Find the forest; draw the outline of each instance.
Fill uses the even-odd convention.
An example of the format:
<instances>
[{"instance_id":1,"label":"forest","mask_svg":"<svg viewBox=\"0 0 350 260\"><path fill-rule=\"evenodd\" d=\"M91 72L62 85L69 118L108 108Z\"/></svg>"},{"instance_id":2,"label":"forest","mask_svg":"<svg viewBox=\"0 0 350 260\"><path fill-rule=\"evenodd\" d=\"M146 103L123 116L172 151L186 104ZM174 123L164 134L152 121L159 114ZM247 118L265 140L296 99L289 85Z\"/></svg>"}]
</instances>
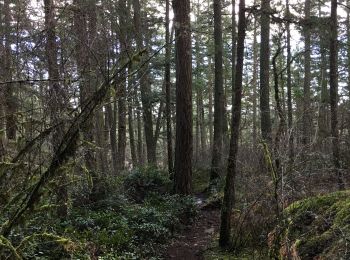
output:
<instances>
[{"instance_id":1,"label":"forest","mask_svg":"<svg viewBox=\"0 0 350 260\"><path fill-rule=\"evenodd\" d=\"M350 259L350 0L0 0L0 259L248 259Z\"/></svg>"}]
</instances>

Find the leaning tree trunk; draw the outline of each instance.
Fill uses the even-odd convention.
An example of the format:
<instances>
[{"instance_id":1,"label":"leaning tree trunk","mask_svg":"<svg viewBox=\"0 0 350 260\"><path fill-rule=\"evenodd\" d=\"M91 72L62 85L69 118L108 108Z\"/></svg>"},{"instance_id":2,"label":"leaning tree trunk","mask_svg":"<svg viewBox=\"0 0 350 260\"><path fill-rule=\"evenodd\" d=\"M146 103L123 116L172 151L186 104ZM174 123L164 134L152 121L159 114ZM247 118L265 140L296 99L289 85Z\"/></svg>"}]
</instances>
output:
<instances>
[{"instance_id":1,"label":"leaning tree trunk","mask_svg":"<svg viewBox=\"0 0 350 260\"><path fill-rule=\"evenodd\" d=\"M176 35L176 135L175 158L174 191L180 194L190 194L192 191L192 153L193 149L192 136L192 68L191 45L190 0L173 0L173 6L176 29L175 33Z\"/></svg>"}]
</instances>

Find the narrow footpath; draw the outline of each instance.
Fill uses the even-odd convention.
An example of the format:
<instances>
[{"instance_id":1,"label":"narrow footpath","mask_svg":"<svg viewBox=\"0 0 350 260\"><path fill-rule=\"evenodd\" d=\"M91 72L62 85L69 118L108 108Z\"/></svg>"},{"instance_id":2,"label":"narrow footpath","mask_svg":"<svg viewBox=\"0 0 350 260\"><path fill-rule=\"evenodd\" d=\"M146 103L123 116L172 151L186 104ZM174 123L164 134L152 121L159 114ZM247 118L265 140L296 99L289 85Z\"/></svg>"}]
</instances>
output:
<instances>
[{"instance_id":1,"label":"narrow footpath","mask_svg":"<svg viewBox=\"0 0 350 260\"><path fill-rule=\"evenodd\" d=\"M199 215L193 225L184 230L182 233L176 236L168 247L164 256L164 259L193 260L200 260L204 259L203 254L208 247L209 247L214 235L218 232L220 225L220 209L216 207L203 207L203 198L199 195L197 199L199 210Z\"/></svg>"}]
</instances>

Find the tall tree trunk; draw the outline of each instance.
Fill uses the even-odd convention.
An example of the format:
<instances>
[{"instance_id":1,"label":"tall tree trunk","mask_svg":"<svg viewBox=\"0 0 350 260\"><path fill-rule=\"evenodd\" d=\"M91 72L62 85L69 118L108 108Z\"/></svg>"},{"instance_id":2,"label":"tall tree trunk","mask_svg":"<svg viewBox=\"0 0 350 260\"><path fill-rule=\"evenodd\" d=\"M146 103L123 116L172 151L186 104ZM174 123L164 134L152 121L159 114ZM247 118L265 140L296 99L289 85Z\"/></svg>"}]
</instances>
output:
<instances>
[{"instance_id":1,"label":"tall tree trunk","mask_svg":"<svg viewBox=\"0 0 350 260\"><path fill-rule=\"evenodd\" d=\"M253 74L252 78L253 96L253 124L253 148L257 148L257 98L258 78L258 53L257 32L257 20L258 19L254 18L254 22L253 41Z\"/></svg>"},{"instance_id":2,"label":"tall tree trunk","mask_svg":"<svg viewBox=\"0 0 350 260\"><path fill-rule=\"evenodd\" d=\"M226 180L224 192L223 204L221 214L221 221L219 243L220 247L226 247L230 245L231 239L231 214L235 198L235 179L237 171L237 158L239 138L240 131L241 113L242 88L243 74L244 50L244 43L246 26L245 7L245 0L240 0L239 11L238 31L237 46L237 53L236 74L234 88L234 97L232 109L232 121L230 147L227 170Z\"/></svg>"},{"instance_id":3,"label":"tall tree trunk","mask_svg":"<svg viewBox=\"0 0 350 260\"><path fill-rule=\"evenodd\" d=\"M176 135L175 158L174 191L180 194L190 194L192 191L192 154L193 150L192 123L192 68L191 45L190 0L173 0L173 6L176 29L175 31L176 39Z\"/></svg>"},{"instance_id":4,"label":"tall tree trunk","mask_svg":"<svg viewBox=\"0 0 350 260\"><path fill-rule=\"evenodd\" d=\"M48 68L50 95L50 118L52 124L59 122L61 114L65 105L65 96L64 89L60 86L59 81L58 53L58 49L56 41L55 22L55 17L53 0L44 0L45 21L46 37L47 37L46 44L46 56ZM61 171L59 185L57 192L57 198L59 206L57 210L57 213L60 218L65 218L67 215L67 208L68 194L66 184L67 178L65 172ZM60 143L64 134L64 127L61 125L54 130L52 140L54 152L58 151Z\"/></svg>"},{"instance_id":5,"label":"tall tree trunk","mask_svg":"<svg viewBox=\"0 0 350 260\"><path fill-rule=\"evenodd\" d=\"M112 175L114 175L118 172L117 153L117 121L116 112L117 108L115 104L115 97L111 95L108 100L107 102L106 109L106 119L108 127L108 130L107 135L109 135L109 142L111 154L112 169L111 171ZM110 63L110 59L112 59L115 64L116 56L115 54L110 55L108 52L108 54L107 69L108 73L107 72L108 80L110 80L110 76L109 72L111 68ZM111 37L110 41L112 42L111 47L112 48L114 48L113 42L114 36L115 38L113 31L111 31ZM113 51L110 52L113 53Z\"/></svg>"},{"instance_id":6,"label":"tall tree trunk","mask_svg":"<svg viewBox=\"0 0 350 260\"><path fill-rule=\"evenodd\" d=\"M261 33L260 56L260 99L261 121L261 125L262 139L270 143L272 139L271 132L270 104L270 99L269 94L270 90L269 83L269 74L270 45L269 47L270 41L270 0L262 0L261 9L262 9L261 20Z\"/></svg>"},{"instance_id":7,"label":"tall tree trunk","mask_svg":"<svg viewBox=\"0 0 350 260\"><path fill-rule=\"evenodd\" d=\"M212 150L213 144L213 90L212 71L212 62L211 57L209 57L208 66L208 100L208 111L209 137L209 146Z\"/></svg>"},{"instance_id":8,"label":"tall tree trunk","mask_svg":"<svg viewBox=\"0 0 350 260\"><path fill-rule=\"evenodd\" d=\"M109 126L109 135L111 150L111 160L112 162L113 174L116 174L118 170L117 159L117 141L116 130L117 132L116 117L114 111L114 101L113 104L109 102L106 107L106 114Z\"/></svg>"},{"instance_id":9,"label":"tall tree trunk","mask_svg":"<svg viewBox=\"0 0 350 260\"><path fill-rule=\"evenodd\" d=\"M77 7L74 14L74 27L77 38L76 42L75 51L76 56L77 68L80 78L80 82L79 86L80 90L80 106L84 107L86 104L93 91L91 85L89 69L89 59L88 52L85 51L88 46L88 38L86 6L82 0L75 0L74 3ZM94 149L88 145L84 154L86 167L94 176L96 169L96 161L94 153ZM84 125L82 130L83 136L86 141L90 143L94 143L94 138L93 134L94 124L92 120L88 120Z\"/></svg>"},{"instance_id":10,"label":"tall tree trunk","mask_svg":"<svg viewBox=\"0 0 350 260\"><path fill-rule=\"evenodd\" d=\"M102 68L100 63L101 51L101 46L98 35L97 30L97 0L89 0L84 2L87 8L88 30L88 46L93 54L89 56L89 77L91 88L91 92L90 96L97 90L100 76L100 68ZM94 200L98 199L98 195L100 195L102 191L99 182L100 177L101 179L100 173L104 173L108 172L108 165L104 161L104 156L106 147L104 135L104 129L103 108L99 107L96 111L95 116L92 120L93 120L95 125L94 138L96 140L96 144L98 148L96 151L96 160L97 164L95 168L96 169L91 197Z\"/></svg>"},{"instance_id":11,"label":"tall tree trunk","mask_svg":"<svg viewBox=\"0 0 350 260\"><path fill-rule=\"evenodd\" d=\"M278 47L274 56L273 57L272 62L273 66L274 84L274 93L276 105L276 107L279 119L279 124L275 139L275 148L277 148L279 144L281 137L284 132L285 128L285 118L283 108L281 102L280 93L279 78L277 61L278 57L281 53L281 46L278 46Z\"/></svg>"},{"instance_id":12,"label":"tall tree trunk","mask_svg":"<svg viewBox=\"0 0 350 260\"><path fill-rule=\"evenodd\" d=\"M331 0L331 24L332 32L331 30L330 49L330 96L331 118L331 130L332 142L333 158L333 162L335 170L338 180L338 189L344 189L344 184L343 177L341 172L340 157L339 145L338 122L338 117L337 113L338 107L338 49L337 39L338 35L337 25L338 27L337 16L337 0Z\"/></svg>"},{"instance_id":13,"label":"tall tree trunk","mask_svg":"<svg viewBox=\"0 0 350 260\"><path fill-rule=\"evenodd\" d=\"M304 79L304 85L303 89L304 99L303 106L304 104L303 111L303 131L302 140L303 144L309 144L311 140L310 141L311 135L311 126L312 128L311 119L310 93L311 75L311 39L310 24L311 0L305 0L305 17L306 23L304 27L305 46L304 59L304 68L305 72Z\"/></svg>"},{"instance_id":14,"label":"tall tree trunk","mask_svg":"<svg viewBox=\"0 0 350 260\"><path fill-rule=\"evenodd\" d=\"M346 8L347 14L346 27L347 39L346 44L347 42L347 72L348 74L347 81L348 99L349 97L348 106L349 111L350 109L350 9L348 8ZM348 117L348 125L347 123L348 131L348 138L350 138L350 114L349 112L347 119ZM347 0L347 5L349 8L350 4L350 0Z\"/></svg>"},{"instance_id":15,"label":"tall tree trunk","mask_svg":"<svg viewBox=\"0 0 350 260\"><path fill-rule=\"evenodd\" d=\"M291 70L291 64L292 60L291 49L291 39L290 22L287 21L287 106L289 136L289 160L292 161L294 160L294 141L293 120L293 116L292 97L292 91ZM288 21L290 18L290 11L289 0L286 0L287 18Z\"/></svg>"},{"instance_id":16,"label":"tall tree trunk","mask_svg":"<svg viewBox=\"0 0 350 260\"><path fill-rule=\"evenodd\" d=\"M170 16L169 18L170 12L170 0L166 0L166 18L165 22L166 36L165 38L167 46L166 47L166 51L165 72L166 104L165 113L166 121L167 143L167 150L168 170L169 174L173 174L173 155L172 134L171 111L171 69L170 65L171 59L171 53L170 30Z\"/></svg>"},{"instance_id":17,"label":"tall tree trunk","mask_svg":"<svg viewBox=\"0 0 350 260\"><path fill-rule=\"evenodd\" d=\"M140 70L139 77L140 75L140 80L141 100L143 109L144 127L145 135L147 151L147 159L149 164L156 165L156 141L154 137L153 130L152 100L152 93L148 75L148 70L146 65ZM142 28L142 23L140 1L138 0L133 0L134 12L134 23L136 34L136 43L139 50L142 50L144 47L144 39L142 31L148 28ZM147 58L144 59L147 60Z\"/></svg>"},{"instance_id":18,"label":"tall tree trunk","mask_svg":"<svg viewBox=\"0 0 350 260\"><path fill-rule=\"evenodd\" d=\"M210 186L215 185L215 184L220 176L220 168L222 163L223 131L224 102L223 77L223 51L222 28L222 18L221 11L222 7L221 0L214 0L214 21L215 61L215 74L214 97L214 136L213 143L212 162L210 174Z\"/></svg>"},{"instance_id":19,"label":"tall tree trunk","mask_svg":"<svg viewBox=\"0 0 350 260\"><path fill-rule=\"evenodd\" d=\"M133 114L133 102L132 95L134 94L132 90L133 85L131 73L133 72L129 66L128 73L128 99L127 97L128 103L128 121L129 131L130 149L133 167L136 167L138 164L136 149L135 140L134 121Z\"/></svg>"},{"instance_id":20,"label":"tall tree trunk","mask_svg":"<svg viewBox=\"0 0 350 260\"><path fill-rule=\"evenodd\" d=\"M126 148L126 112L127 114L126 107L126 88L127 80L125 79L119 86L118 91L117 89L118 95L118 152L117 157L118 167L119 171L124 170L125 166ZM127 11L126 0L119 0L118 5L119 20L120 46L121 55L122 59L128 58L128 54L127 31ZM126 69L121 72L122 77L126 75Z\"/></svg>"},{"instance_id":21,"label":"tall tree trunk","mask_svg":"<svg viewBox=\"0 0 350 260\"><path fill-rule=\"evenodd\" d=\"M13 70L12 66L11 43L11 19L10 2L9 0L5 0L3 8L4 16L4 28L5 46L4 50L5 52L3 57L4 59L4 72L5 76L4 78L5 82L11 82L12 78ZM6 130L7 138L11 140L16 140L16 118L15 114L16 110L16 103L14 95L14 83L8 83L5 85L5 93L6 115Z\"/></svg>"},{"instance_id":22,"label":"tall tree trunk","mask_svg":"<svg viewBox=\"0 0 350 260\"><path fill-rule=\"evenodd\" d=\"M273 67L275 100L276 104L277 114L278 112L279 123L277 131L275 136L274 149L273 147L274 152L275 168L275 174L273 178L274 186L274 195L276 210L276 215L278 215L280 210L279 209L278 189L280 176L281 176L281 163L279 153L279 147L282 136L285 131L285 118L283 108L281 102L279 90L280 90L277 60L282 51L281 48L280 43L279 43L275 54L272 60Z\"/></svg>"},{"instance_id":23,"label":"tall tree trunk","mask_svg":"<svg viewBox=\"0 0 350 260\"><path fill-rule=\"evenodd\" d=\"M327 62L326 49L327 49L324 37L321 34L320 39L320 44L319 42L321 55L320 73L320 80L319 80L321 88L320 101L319 109L318 124L318 143L320 143L321 144L323 140L329 136L329 130L328 115L327 110L329 103L329 95L327 87L327 66L328 66ZM319 14L321 18L321 4L319 4Z\"/></svg>"},{"instance_id":24,"label":"tall tree trunk","mask_svg":"<svg viewBox=\"0 0 350 260\"><path fill-rule=\"evenodd\" d=\"M235 70L236 66L236 62L237 42L237 33L236 10L236 0L232 0L231 5L232 3L232 12L231 23L232 27L231 36L232 46L231 53L232 57L231 74L232 79L231 77L232 90L236 89L234 88L236 72ZM231 105L233 105L234 95L234 91L232 91L232 95L231 100L232 100Z\"/></svg>"},{"instance_id":25,"label":"tall tree trunk","mask_svg":"<svg viewBox=\"0 0 350 260\"><path fill-rule=\"evenodd\" d=\"M144 154L143 149L143 138L142 127L141 112L141 108L140 103L137 96L135 98L135 104L137 108L136 114L137 122L137 148L138 164L141 166L143 166L145 162Z\"/></svg>"},{"instance_id":26,"label":"tall tree trunk","mask_svg":"<svg viewBox=\"0 0 350 260\"><path fill-rule=\"evenodd\" d=\"M4 88L0 88L0 129L6 129L6 109L5 104L6 102L5 97L5 93ZM5 143L6 145L6 135L2 132L0 135L0 161L1 163L4 159L6 152ZM4 50L5 46L4 48L3 42L4 44L5 27L3 23L2 15L0 15L0 50ZM0 59L0 64L1 68L0 73L1 80L4 81L6 80L6 76L4 72L6 64L3 59ZM4 12L2 8L0 11Z\"/></svg>"},{"instance_id":27,"label":"tall tree trunk","mask_svg":"<svg viewBox=\"0 0 350 260\"><path fill-rule=\"evenodd\" d=\"M201 54L200 43L201 38L200 36L200 32L196 32L195 36L196 70L195 77L196 75L196 116L197 114L196 121L196 139L195 143L196 143L195 153L196 157L196 161L202 162L205 157L206 149L206 137L204 121L205 121L204 115L203 92L202 76L203 62L203 55ZM199 22L198 20L200 16L200 3L201 2L197 1L196 8L196 14L197 18L196 25L199 26Z\"/></svg>"},{"instance_id":28,"label":"tall tree trunk","mask_svg":"<svg viewBox=\"0 0 350 260\"><path fill-rule=\"evenodd\" d=\"M201 149L200 153L202 154L201 159L201 160L205 159L206 147L206 133L205 120L205 116L203 100L203 92L202 88L200 88L198 94L198 104L199 120L200 138Z\"/></svg>"}]
</instances>

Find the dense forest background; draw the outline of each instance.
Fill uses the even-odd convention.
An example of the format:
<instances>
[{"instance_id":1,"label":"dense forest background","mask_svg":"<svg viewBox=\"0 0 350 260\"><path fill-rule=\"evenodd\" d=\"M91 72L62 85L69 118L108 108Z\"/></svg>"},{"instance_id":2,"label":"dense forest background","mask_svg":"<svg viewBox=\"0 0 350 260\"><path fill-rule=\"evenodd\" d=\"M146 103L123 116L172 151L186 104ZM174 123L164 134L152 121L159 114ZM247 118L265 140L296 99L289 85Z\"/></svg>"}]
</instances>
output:
<instances>
[{"instance_id":1,"label":"dense forest background","mask_svg":"<svg viewBox=\"0 0 350 260\"><path fill-rule=\"evenodd\" d=\"M203 226L208 237L205 246L207 259L220 259L221 249L232 256L242 254L237 259L273 258L314 259L319 256L328 259L346 259L350 256L348 246L350 234L349 221L350 211L348 195L350 152L350 1L278 0L142 0L42 0L2 0L0 7L0 259L147 259L153 258L202 259L203 253L195 256L180 246L174 254L169 241L192 225ZM207 225L205 219L211 219L213 227Z\"/></svg>"}]
</instances>

